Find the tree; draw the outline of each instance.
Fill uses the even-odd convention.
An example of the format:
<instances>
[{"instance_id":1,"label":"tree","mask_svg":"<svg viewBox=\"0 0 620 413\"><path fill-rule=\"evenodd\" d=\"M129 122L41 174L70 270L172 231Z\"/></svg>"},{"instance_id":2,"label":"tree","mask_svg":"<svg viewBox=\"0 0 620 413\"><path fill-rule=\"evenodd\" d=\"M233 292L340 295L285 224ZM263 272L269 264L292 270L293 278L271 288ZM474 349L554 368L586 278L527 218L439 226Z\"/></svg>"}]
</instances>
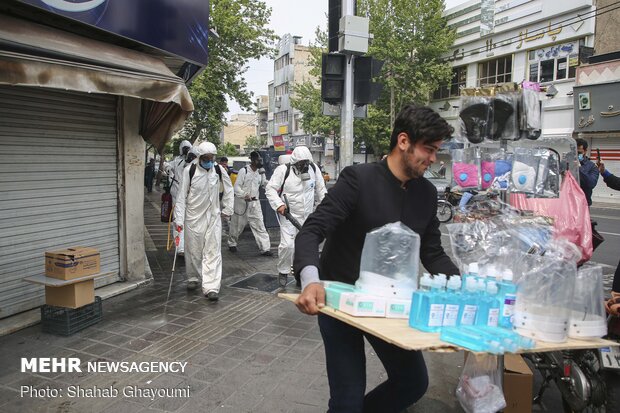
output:
<instances>
[{"instance_id":1,"label":"tree","mask_svg":"<svg viewBox=\"0 0 620 413\"><path fill-rule=\"evenodd\" d=\"M237 101L242 108L250 110L252 106L252 93L247 90L247 85L243 77L248 68L249 60L273 55L276 37L273 31L267 27L272 10L262 0L210 0L210 23L220 37L209 36L209 62L204 71L194 80L189 89L195 109L179 135L193 143L197 140L207 140L219 145L219 134L225 122L224 115L228 110L227 97Z\"/></svg>"},{"instance_id":2,"label":"tree","mask_svg":"<svg viewBox=\"0 0 620 413\"><path fill-rule=\"evenodd\" d=\"M263 148L266 147L267 142L267 138L265 137L258 136L254 135L255 136L250 136L246 138L245 147L247 149L250 151L254 150L258 150Z\"/></svg>"},{"instance_id":3,"label":"tree","mask_svg":"<svg viewBox=\"0 0 620 413\"><path fill-rule=\"evenodd\" d=\"M367 55L385 61L379 81L385 85L384 91L376 103L368 106L368 116L364 119L355 119L354 124L355 145L359 145L363 140L375 153L388 152L391 130L396 112L407 103L426 104L431 92L449 80L451 75L451 66L441 60L441 56L447 52L455 39L454 31L447 27L447 22L441 15L444 9L444 0L358 0L358 15L370 17L370 31L374 36ZM302 126L307 132L327 135L332 130L338 135L340 130L340 119L322 115L322 103L320 99L320 87L313 82L307 81L296 87L292 105L303 113ZM311 46L311 74L320 78L321 70L321 53L327 52L327 35L317 27L316 43Z\"/></svg>"},{"instance_id":4,"label":"tree","mask_svg":"<svg viewBox=\"0 0 620 413\"><path fill-rule=\"evenodd\" d=\"M228 142L221 144L218 148L218 156L238 156L239 154L239 150L232 143Z\"/></svg>"}]
</instances>

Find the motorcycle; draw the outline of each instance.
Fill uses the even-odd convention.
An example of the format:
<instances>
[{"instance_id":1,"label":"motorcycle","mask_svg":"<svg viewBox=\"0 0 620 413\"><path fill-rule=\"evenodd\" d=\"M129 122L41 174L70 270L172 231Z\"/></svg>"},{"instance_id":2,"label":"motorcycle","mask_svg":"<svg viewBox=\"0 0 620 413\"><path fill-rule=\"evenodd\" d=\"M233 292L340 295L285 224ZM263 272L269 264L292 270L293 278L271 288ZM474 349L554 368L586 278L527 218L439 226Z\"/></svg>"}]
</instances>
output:
<instances>
[{"instance_id":1,"label":"motorcycle","mask_svg":"<svg viewBox=\"0 0 620 413\"><path fill-rule=\"evenodd\" d=\"M465 205L460 205L461 201L463 197L463 193L458 191L454 191L447 187L442 196L442 198L438 199L437 211L436 215L440 223L446 223L453 219L459 207L467 206L468 211L474 213L478 210L486 212L499 211L501 208L501 204L498 200L499 194L493 191L488 191L484 193L479 193L476 191L471 191L474 195L468 200Z\"/></svg>"},{"instance_id":2,"label":"motorcycle","mask_svg":"<svg viewBox=\"0 0 620 413\"><path fill-rule=\"evenodd\" d=\"M606 348L549 352L525 354L524 357L530 361L543 377L543 382L533 400L534 403L541 403L544 392L549 388L551 381L555 383L561 394L564 411L568 413L573 412L594 412L607 413L620 411L620 347L608 347ZM608 334L607 339L616 341L620 344L620 319L616 316L609 316L608 323Z\"/></svg>"}]
</instances>

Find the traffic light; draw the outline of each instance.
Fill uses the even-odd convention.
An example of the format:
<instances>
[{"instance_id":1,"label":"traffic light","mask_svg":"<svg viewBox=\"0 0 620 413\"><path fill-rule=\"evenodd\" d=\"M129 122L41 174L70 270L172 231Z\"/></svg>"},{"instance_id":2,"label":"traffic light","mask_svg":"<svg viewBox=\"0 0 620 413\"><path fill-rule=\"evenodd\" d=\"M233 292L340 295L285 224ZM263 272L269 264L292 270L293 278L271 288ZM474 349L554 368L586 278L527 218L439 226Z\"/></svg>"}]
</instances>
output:
<instances>
[{"instance_id":1,"label":"traffic light","mask_svg":"<svg viewBox=\"0 0 620 413\"><path fill-rule=\"evenodd\" d=\"M329 0L328 5L328 49L330 53L338 52L339 44L339 40L338 36L339 30L339 22L342 15L342 0Z\"/></svg>"},{"instance_id":2,"label":"traffic light","mask_svg":"<svg viewBox=\"0 0 620 413\"><path fill-rule=\"evenodd\" d=\"M357 56L354 61L354 104L360 106L375 102L379 97L383 89L383 84L373 82L372 79L377 76L378 76L385 61L378 60L368 56Z\"/></svg>"},{"instance_id":3,"label":"traffic light","mask_svg":"<svg viewBox=\"0 0 620 413\"><path fill-rule=\"evenodd\" d=\"M342 102L344 93L345 69L346 65L346 56L342 54L324 53L322 57L321 96L322 101L332 104L337 104Z\"/></svg>"}]
</instances>

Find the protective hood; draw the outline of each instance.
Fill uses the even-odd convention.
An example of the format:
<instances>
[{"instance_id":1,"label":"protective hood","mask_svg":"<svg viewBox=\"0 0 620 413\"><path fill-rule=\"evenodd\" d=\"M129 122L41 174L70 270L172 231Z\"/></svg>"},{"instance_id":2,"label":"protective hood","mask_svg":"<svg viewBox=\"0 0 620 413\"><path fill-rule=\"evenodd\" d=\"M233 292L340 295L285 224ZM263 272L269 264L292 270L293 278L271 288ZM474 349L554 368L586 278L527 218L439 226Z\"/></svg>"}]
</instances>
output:
<instances>
[{"instance_id":1,"label":"protective hood","mask_svg":"<svg viewBox=\"0 0 620 413\"><path fill-rule=\"evenodd\" d=\"M186 140L184 140L180 143L179 148L179 153L182 154L183 154L183 150L185 147L189 147L192 148L192 144L188 141Z\"/></svg>"},{"instance_id":2,"label":"protective hood","mask_svg":"<svg viewBox=\"0 0 620 413\"><path fill-rule=\"evenodd\" d=\"M217 149L215 145L213 143L209 142L201 142L196 149L197 156L199 157L203 155L212 154L214 155L217 154Z\"/></svg>"},{"instance_id":3,"label":"protective hood","mask_svg":"<svg viewBox=\"0 0 620 413\"><path fill-rule=\"evenodd\" d=\"M291 156L292 155L286 154L284 155L280 155L278 158L278 164L281 165L288 163L289 163Z\"/></svg>"},{"instance_id":4,"label":"protective hood","mask_svg":"<svg viewBox=\"0 0 620 413\"><path fill-rule=\"evenodd\" d=\"M309 149L305 146L297 146L293 151L290 158L290 163L294 164L302 160L307 160L311 162L313 161L311 153Z\"/></svg>"}]
</instances>

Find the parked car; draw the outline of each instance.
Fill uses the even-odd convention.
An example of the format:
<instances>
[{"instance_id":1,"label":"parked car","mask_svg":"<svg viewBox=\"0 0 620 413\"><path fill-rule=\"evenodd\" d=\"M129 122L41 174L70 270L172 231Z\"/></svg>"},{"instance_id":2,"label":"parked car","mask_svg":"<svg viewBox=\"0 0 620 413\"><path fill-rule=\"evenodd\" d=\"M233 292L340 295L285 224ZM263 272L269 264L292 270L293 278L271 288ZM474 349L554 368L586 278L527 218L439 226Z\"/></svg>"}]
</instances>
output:
<instances>
[{"instance_id":1,"label":"parked car","mask_svg":"<svg viewBox=\"0 0 620 413\"><path fill-rule=\"evenodd\" d=\"M437 190L438 196L443 196L444 192L445 192L446 188L450 186L450 180L446 178L442 178L440 175L433 171L427 169L424 173L424 177L428 179L432 183L434 184Z\"/></svg>"}]
</instances>

